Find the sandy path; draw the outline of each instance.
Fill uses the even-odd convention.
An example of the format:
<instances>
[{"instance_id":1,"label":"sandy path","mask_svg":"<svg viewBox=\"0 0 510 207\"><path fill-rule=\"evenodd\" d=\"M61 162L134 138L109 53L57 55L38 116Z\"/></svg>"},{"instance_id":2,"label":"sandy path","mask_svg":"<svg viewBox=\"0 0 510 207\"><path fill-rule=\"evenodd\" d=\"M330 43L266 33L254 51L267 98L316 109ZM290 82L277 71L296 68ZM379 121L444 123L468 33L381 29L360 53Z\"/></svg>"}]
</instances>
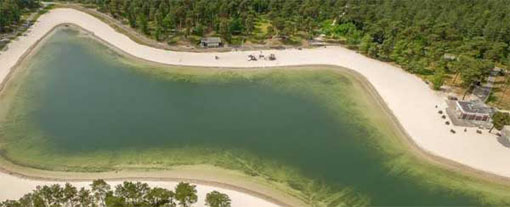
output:
<instances>
[{"instance_id":1,"label":"sandy path","mask_svg":"<svg viewBox=\"0 0 510 207\"><path fill-rule=\"evenodd\" d=\"M247 62L247 54L254 54L258 56L259 52L195 53L166 51L137 44L124 35L117 32L106 24L88 14L71 9L55 9L42 16L32 28L27 36L23 36L9 45L9 51L0 53L0 80L4 79L11 68L28 49L55 26L64 23L73 23L89 31L93 31L94 35L100 38L123 51L133 56L151 61L176 65L227 67L261 67L295 65L312 64L321 64L336 65L349 68L360 73L371 83L408 134L419 147L430 154L462 164L471 168L505 177L510 177L510 167L507 163L510 156L510 149L506 148L496 140L496 136L486 133L477 135L472 128L465 134L462 128L456 128L457 134L450 134L451 126L446 126L437 111L447 106L441 97L433 91L420 79L392 65L368 58L350 50L340 47L333 47L314 49L270 51L262 51L266 55L274 53L278 59L277 61L259 61ZM0 175L0 186L8 180L12 186L22 185L27 186L40 181L31 181ZM15 195L11 194L7 197L4 192L0 192L0 199ZM214 56L219 56L220 60L215 60ZM438 105L439 109L434 108Z\"/></svg>"}]
</instances>

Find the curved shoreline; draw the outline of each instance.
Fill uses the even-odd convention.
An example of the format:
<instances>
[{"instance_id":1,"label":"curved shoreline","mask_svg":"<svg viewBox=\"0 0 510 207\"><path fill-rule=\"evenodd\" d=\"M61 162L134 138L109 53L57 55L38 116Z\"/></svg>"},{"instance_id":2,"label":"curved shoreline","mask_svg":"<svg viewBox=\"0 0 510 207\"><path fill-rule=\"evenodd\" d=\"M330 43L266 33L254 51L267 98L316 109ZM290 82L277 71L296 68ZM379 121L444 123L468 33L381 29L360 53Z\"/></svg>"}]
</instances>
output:
<instances>
[{"instance_id":1,"label":"curved shoreline","mask_svg":"<svg viewBox=\"0 0 510 207\"><path fill-rule=\"evenodd\" d=\"M186 169L190 167L194 169L195 165L187 166L188 165L167 168L155 169L135 168L116 171L95 172L65 171L55 171L47 169L34 167L13 161L0 155L0 183L2 180L1 173L3 173L23 179L58 182L79 182L90 181L94 179L103 179L109 182L114 181L121 181L128 180L132 181L157 182L162 181L177 182L181 181L190 182L194 184L212 186L223 189L232 190L265 200L279 206L308 206L303 201L300 193L280 183L273 183L263 178L244 175L240 171L214 167L206 164L204 169L199 167L189 172L182 172L181 167ZM15 78L20 70L26 67L30 63L29 59L38 52L45 42L52 34L60 29L65 29L78 30L85 36L99 42L107 47L127 60L128 64L136 62L135 64L152 65L157 67L176 66L174 65L163 64L138 58L125 52L96 36L91 32L73 23L63 23L55 26L23 55L18 61L2 84L3 85L9 85L9 82L20 81ZM369 84L360 74L345 68L333 66L326 66L328 70L341 73L347 73L352 76L363 85ZM244 70L239 68L233 68L205 67L199 69L205 71ZM308 66L292 66L293 70L308 69ZM200 174L201 171L213 172L214 176L209 176L205 174ZM181 68L188 69L197 68L189 66L180 66ZM258 68L250 69L251 70L263 70ZM0 87L0 97L3 92ZM233 177L226 178L229 174Z\"/></svg>"},{"instance_id":2,"label":"curved shoreline","mask_svg":"<svg viewBox=\"0 0 510 207\"><path fill-rule=\"evenodd\" d=\"M409 143L417 152L430 160L448 168L458 169L490 180L504 181L508 185L510 174L510 167L506 166L504 157L510 156L510 150L498 145L494 136L486 133L479 135L474 132L470 133L460 133L453 135L449 133L450 127L444 125L434 106L438 105L442 109L445 105L439 96L430 89L420 79L397 68L388 64L367 58L352 51L339 47L312 49L279 51L271 50L263 53L275 53L279 60L272 62L263 61L251 62L246 61L246 55L257 53L252 51L220 53L195 53L164 51L140 45L131 41L126 37L116 32L112 28L89 15L72 9L56 9L42 16L32 29L34 31L9 45L18 44L13 46L15 52L10 52L12 48L0 55L0 62L7 58L7 64L0 66L0 77L3 85L13 66L17 64L50 32L59 25L71 23L93 33L97 37L111 46L131 56L151 62L173 65L202 66L208 67L229 68L310 65L334 65L348 68L360 74L377 95L383 107L389 109L388 113L407 136ZM215 55L221 56L219 61L214 60ZM13 59L8 58L15 58L15 64L11 66ZM489 142L496 142L495 146ZM18 53L24 49L23 54ZM28 39L26 43L22 41ZM415 120L421 118L425 120Z\"/></svg>"},{"instance_id":3,"label":"curved shoreline","mask_svg":"<svg viewBox=\"0 0 510 207\"><path fill-rule=\"evenodd\" d=\"M302 200L298 199L287 192L274 189L266 180L252 178L239 173L239 172L207 165L176 166L177 169L152 170L135 168L123 171L89 173L91 172L72 172L52 171L33 168L14 163L4 158L0 158L0 183L4 184L16 180L15 182L27 181L32 183L32 187L26 189L17 197L6 196L0 191L0 202L6 199L17 199L26 193L28 193L34 189L36 185L45 185L57 183L71 183L77 187L87 187L93 179L103 179L109 183L112 187L123 181L144 182L152 186L163 187L171 189L179 182L188 182L196 185L199 194L197 206L206 206L203 202L206 193L215 190L225 193L231 197L233 206L283 206L305 206ZM52 33L59 28L69 24L80 29L92 34L91 32L73 23L62 23L54 26L33 44L22 54L4 77L0 83L0 95L19 67L25 67L25 60L34 55ZM91 35L93 38L124 56L135 59L138 61L142 60L128 54L111 45L94 35ZM219 172L214 176L202 173L204 169L208 171ZM212 189L210 190L204 193L204 189ZM157 63L144 61L151 64L157 64Z\"/></svg>"},{"instance_id":4,"label":"curved shoreline","mask_svg":"<svg viewBox=\"0 0 510 207\"><path fill-rule=\"evenodd\" d=\"M301 206L305 205L302 201L280 191L271 188L268 183L261 179L257 179L246 176L236 171L224 169L207 165L176 166L176 168L171 170L161 170L133 169L129 170L105 172L64 172L43 170L27 167L20 166L13 164L6 160L0 159L0 183L17 182L33 182L32 187L22 194L28 193L38 185L45 185L57 183L63 184L66 183L89 185L92 180L99 179L103 179L112 185L125 181L139 182L145 182L152 186L163 186L157 182L169 182L174 185L180 182L188 182L197 185L197 191L205 193L202 188L213 188L219 191L234 191L239 199L232 198L233 206L237 203L252 204L248 206L268 205L266 206ZM213 177L210 172L216 172ZM232 192L226 192L227 194L232 195ZM200 202L204 197L199 197ZM16 198L5 198L8 199L18 199ZM203 173L205 171L210 173Z\"/></svg>"}]
</instances>

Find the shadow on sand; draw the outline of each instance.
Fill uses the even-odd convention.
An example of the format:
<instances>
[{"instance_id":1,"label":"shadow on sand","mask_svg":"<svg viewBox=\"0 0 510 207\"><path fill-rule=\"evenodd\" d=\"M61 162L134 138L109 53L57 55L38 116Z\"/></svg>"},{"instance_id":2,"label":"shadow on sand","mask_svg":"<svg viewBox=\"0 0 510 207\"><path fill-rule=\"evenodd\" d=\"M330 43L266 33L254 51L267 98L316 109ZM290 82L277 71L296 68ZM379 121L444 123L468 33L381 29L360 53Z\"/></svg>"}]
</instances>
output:
<instances>
[{"instance_id":1,"label":"shadow on sand","mask_svg":"<svg viewBox=\"0 0 510 207\"><path fill-rule=\"evenodd\" d=\"M498 136L497 140L498 140L499 143L508 148L510 148L510 143L509 139L508 139L503 136Z\"/></svg>"}]
</instances>

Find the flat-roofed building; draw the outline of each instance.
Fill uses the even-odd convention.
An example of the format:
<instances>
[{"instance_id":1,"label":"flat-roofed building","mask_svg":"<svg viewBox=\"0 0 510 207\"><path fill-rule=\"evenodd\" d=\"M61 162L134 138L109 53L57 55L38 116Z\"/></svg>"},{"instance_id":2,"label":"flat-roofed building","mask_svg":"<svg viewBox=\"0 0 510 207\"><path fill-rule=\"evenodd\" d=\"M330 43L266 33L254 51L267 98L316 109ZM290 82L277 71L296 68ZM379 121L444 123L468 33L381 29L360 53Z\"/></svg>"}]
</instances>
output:
<instances>
[{"instance_id":1,"label":"flat-roofed building","mask_svg":"<svg viewBox=\"0 0 510 207\"><path fill-rule=\"evenodd\" d=\"M203 47L209 48L220 47L222 46L221 38L217 37L205 37L207 38L202 38L200 44Z\"/></svg>"},{"instance_id":2,"label":"flat-roofed building","mask_svg":"<svg viewBox=\"0 0 510 207\"><path fill-rule=\"evenodd\" d=\"M457 101L456 104L456 112L457 118L467 120L481 121L488 122L490 119L493 112L491 108L484 104L480 102L472 101Z\"/></svg>"},{"instance_id":3,"label":"flat-roofed building","mask_svg":"<svg viewBox=\"0 0 510 207\"><path fill-rule=\"evenodd\" d=\"M443 59L452 61L457 59L457 56L453 54L447 53L446 52L443 56Z\"/></svg>"}]
</instances>

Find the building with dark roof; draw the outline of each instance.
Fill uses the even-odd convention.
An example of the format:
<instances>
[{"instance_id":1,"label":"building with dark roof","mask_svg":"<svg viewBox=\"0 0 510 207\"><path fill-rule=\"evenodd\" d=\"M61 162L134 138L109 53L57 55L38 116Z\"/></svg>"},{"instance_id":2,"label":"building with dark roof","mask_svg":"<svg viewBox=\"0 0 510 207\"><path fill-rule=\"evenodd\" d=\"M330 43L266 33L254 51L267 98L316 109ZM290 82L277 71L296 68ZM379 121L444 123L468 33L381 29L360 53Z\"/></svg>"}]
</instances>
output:
<instances>
[{"instance_id":1,"label":"building with dark roof","mask_svg":"<svg viewBox=\"0 0 510 207\"><path fill-rule=\"evenodd\" d=\"M481 121L485 122L489 121L491 116L493 112L492 108L491 108L484 104L480 102L472 101L457 101L456 104L456 112L457 118L467 120Z\"/></svg>"},{"instance_id":2,"label":"building with dark roof","mask_svg":"<svg viewBox=\"0 0 510 207\"><path fill-rule=\"evenodd\" d=\"M211 48L220 47L222 46L222 42L220 38L218 37L205 37L207 38L202 38L200 44L202 47Z\"/></svg>"}]
</instances>

